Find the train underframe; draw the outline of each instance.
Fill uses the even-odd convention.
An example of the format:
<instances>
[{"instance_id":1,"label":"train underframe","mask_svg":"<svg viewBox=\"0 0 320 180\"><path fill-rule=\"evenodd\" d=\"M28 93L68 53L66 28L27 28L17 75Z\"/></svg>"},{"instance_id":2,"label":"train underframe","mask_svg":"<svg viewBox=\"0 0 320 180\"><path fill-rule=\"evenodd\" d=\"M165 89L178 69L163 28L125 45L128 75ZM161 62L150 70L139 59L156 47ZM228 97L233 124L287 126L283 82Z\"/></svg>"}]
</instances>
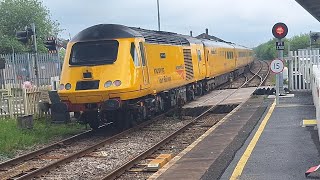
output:
<instances>
[{"instance_id":1,"label":"train underframe","mask_svg":"<svg viewBox=\"0 0 320 180\"><path fill-rule=\"evenodd\" d=\"M111 99L102 104L92 104L86 107L86 111L81 112L75 112L75 116L83 123L88 123L92 129L96 129L102 124L104 124L112 122L115 128L121 130L126 129L148 119L169 109L175 107L183 106L186 102L194 100L197 96L201 96L206 93L227 82L239 76L249 69L249 65L231 72L211 79L204 79L204 80L188 84L188 85L165 91L159 93L155 95L150 95L136 99L124 101L122 101L119 99Z\"/></svg>"}]
</instances>

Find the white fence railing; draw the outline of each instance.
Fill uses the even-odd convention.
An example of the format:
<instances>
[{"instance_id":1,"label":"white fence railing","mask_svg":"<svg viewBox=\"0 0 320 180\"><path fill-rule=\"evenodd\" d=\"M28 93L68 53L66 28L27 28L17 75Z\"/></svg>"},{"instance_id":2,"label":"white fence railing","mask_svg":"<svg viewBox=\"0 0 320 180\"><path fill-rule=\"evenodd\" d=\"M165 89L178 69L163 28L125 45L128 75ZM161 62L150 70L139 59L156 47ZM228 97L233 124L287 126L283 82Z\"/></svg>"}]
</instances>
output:
<instances>
[{"instance_id":1,"label":"white fence railing","mask_svg":"<svg viewBox=\"0 0 320 180\"><path fill-rule=\"evenodd\" d=\"M304 49L302 50L295 51L291 51L290 50L288 64L289 62L289 89L293 91L302 91L311 90L311 76L312 66L320 64L320 58L319 49Z\"/></svg>"}]
</instances>

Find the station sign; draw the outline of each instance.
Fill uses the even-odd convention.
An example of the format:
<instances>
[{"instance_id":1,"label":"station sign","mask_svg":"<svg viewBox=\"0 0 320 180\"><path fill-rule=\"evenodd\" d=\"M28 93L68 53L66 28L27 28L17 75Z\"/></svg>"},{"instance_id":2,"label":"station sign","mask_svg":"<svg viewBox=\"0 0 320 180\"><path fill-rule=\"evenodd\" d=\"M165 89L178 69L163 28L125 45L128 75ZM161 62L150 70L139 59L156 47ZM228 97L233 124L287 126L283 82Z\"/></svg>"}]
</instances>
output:
<instances>
[{"instance_id":1,"label":"station sign","mask_svg":"<svg viewBox=\"0 0 320 180\"><path fill-rule=\"evenodd\" d=\"M286 24L280 22L278 23L277 23L273 26L272 31L273 34L275 38L280 39L284 38L284 36L285 38L288 32L288 26L287 28Z\"/></svg>"},{"instance_id":2,"label":"station sign","mask_svg":"<svg viewBox=\"0 0 320 180\"><path fill-rule=\"evenodd\" d=\"M276 50L284 50L285 48L284 42L276 42Z\"/></svg>"},{"instance_id":3,"label":"station sign","mask_svg":"<svg viewBox=\"0 0 320 180\"><path fill-rule=\"evenodd\" d=\"M282 72L284 68L284 64L282 60L278 59L276 59L272 61L270 65L270 68L273 73L277 74Z\"/></svg>"}]
</instances>

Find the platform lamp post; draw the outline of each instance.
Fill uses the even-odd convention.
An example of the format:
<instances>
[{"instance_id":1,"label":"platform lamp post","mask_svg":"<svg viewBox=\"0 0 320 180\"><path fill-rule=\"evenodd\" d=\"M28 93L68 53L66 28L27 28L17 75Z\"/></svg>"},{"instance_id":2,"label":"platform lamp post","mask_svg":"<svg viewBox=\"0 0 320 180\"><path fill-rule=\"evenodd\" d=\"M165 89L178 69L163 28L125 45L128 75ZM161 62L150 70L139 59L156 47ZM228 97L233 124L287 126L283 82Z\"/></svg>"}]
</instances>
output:
<instances>
[{"instance_id":1,"label":"platform lamp post","mask_svg":"<svg viewBox=\"0 0 320 180\"><path fill-rule=\"evenodd\" d=\"M158 31L160 31L160 13L159 0L157 0L157 5L158 19Z\"/></svg>"}]
</instances>

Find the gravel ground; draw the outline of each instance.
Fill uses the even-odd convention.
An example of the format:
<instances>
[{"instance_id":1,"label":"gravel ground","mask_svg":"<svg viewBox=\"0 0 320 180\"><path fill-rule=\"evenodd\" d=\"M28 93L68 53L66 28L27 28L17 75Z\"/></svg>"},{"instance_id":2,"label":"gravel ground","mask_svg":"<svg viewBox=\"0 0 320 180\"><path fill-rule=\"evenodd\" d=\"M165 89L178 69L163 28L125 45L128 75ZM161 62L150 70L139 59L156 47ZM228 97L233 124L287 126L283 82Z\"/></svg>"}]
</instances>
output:
<instances>
[{"instance_id":1,"label":"gravel ground","mask_svg":"<svg viewBox=\"0 0 320 180\"><path fill-rule=\"evenodd\" d=\"M141 161L137 164L141 165L141 170L143 167L143 165L147 164L159 155L162 154L172 154L173 157L177 155L191 144L196 140L215 124L217 122L223 118L226 114L207 114L209 115L202 117L204 118L199 119L198 123L197 123L175 138L163 147L150 156L149 158ZM118 178L120 180L133 180L131 179L140 180L144 180L149 178L153 173L154 172L132 172L128 171ZM132 168L136 168L138 167L134 167Z\"/></svg>"},{"instance_id":2,"label":"gravel ground","mask_svg":"<svg viewBox=\"0 0 320 180\"><path fill-rule=\"evenodd\" d=\"M71 144L73 145L64 145L57 149L53 150L52 151L42 155L40 157L32 159L23 163L22 165L27 165L28 169L37 168L43 167L57 161L61 158L69 155L79 151L84 148L88 147L99 142L100 142L106 138L106 136L102 135L98 135L96 136L92 136L85 138L76 140L78 141ZM38 145L34 147L24 151L19 151L17 152L17 156L28 153L47 146L47 145L43 144L42 145ZM8 173L18 171L14 168L12 168L7 171L0 172L0 177L4 176ZM58 138L54 141L57 142L63 139L62 138ZM19 168L20 164L15 167ZM22 170L18 170L19 173Z\"/></svg>"},{"instance_id":3,"label":"gravel ground","mask_svg":"<svg viewBox=\"0 0 320 180\"><path fill-rule=\"evenodd\" d=\"M192 118L186 117L183 121L170 117L166 117L165 119L156 122L143 128L129 134L99 149L95 152L100 154L98 157L92 156L92 153L69 163L47 174L40 179L97 179L101 178L109 172L120 166L129 160L135 157L139 154L143 152L170 134L191 121Z\"/></svg>"}]
</instances>

